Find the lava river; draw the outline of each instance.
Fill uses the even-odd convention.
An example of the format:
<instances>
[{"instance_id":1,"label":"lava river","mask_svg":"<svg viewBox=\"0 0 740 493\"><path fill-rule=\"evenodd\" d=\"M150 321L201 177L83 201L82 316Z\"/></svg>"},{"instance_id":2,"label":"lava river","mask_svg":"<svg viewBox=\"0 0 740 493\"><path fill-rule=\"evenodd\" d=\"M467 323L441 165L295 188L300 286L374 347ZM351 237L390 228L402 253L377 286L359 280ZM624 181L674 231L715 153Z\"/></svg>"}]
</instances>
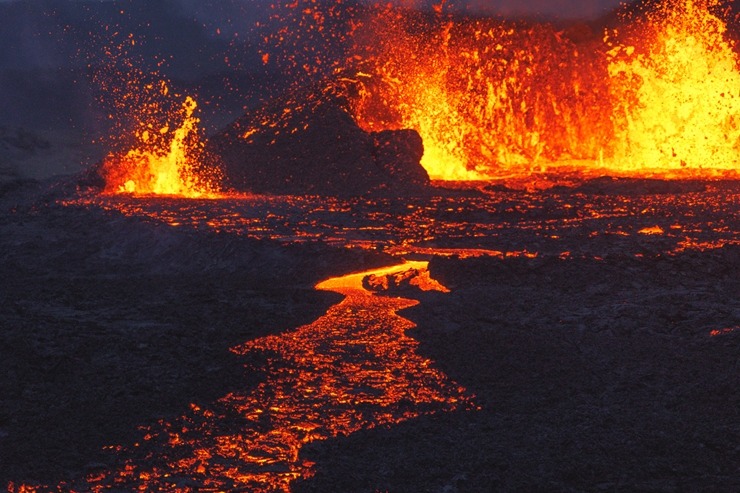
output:
<instances>
[{"instance_id":1,"label":"lava river","mask_svg":"<svg viewBox=\"0 0 740 493\"><path fill-rule=\"evenodd\" d=\"M409 262L393 267L329 279L317 285L317 289L338 292L345 297L314 322L291 331L251 341L231 349L238 355L264 356L266 377L249 391L228 393L206 409L193 405L187 413L173 422L162 422L142 430L141 440L129 447L111 447L120 465L113 469L103 467L78 480L51 487L11 486L10 491L103 491L113 488L131 491L241 491L260 492L289 491L294 479L312 477L314 464L300 456L301 447L308 443L407 420L425 414L473 407L470 395L433 366L432 362L416 353L417 341L405 334L416 325L396 313L400 310L419 304L415 300L372 293L362 286L367 276L401 275L422 290L446 290L427 275L425 262Z\"/></svg>"}]
</instances>

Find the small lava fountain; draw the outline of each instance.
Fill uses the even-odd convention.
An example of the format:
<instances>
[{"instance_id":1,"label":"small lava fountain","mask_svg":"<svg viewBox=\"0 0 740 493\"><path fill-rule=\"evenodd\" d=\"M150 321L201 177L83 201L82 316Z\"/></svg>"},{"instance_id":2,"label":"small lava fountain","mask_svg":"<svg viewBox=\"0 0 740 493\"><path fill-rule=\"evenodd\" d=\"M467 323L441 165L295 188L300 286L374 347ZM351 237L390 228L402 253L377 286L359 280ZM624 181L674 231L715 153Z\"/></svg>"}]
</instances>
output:
<instances>
[{"instance_id":1,"label":"small lava fountain","mask_svg":"<svg viewBox=\"0 0 740 493\"><path fill-rule=\"evenodd\" d=\"M92 74L92 81L99 89L98 102L107 112L112 125L108 135L102 140L111 150L101 164L99 172L105 183L104 194L163 195L191 198L211 198L219 196L221 177L215 158L204 151L203 133L198 116L196 98L190 95L185 95L171 89L172 85L157 69L145 70L146 62L130 52L140 41L134 33L126 34L112 26L105 26L110 38L106 40L102 54L90 55L89 68Z\"/></svg>"},{"instance_id":2,"label":"small lava fountain","mask_svg":"<svg viewBox=\"0 0 740 493\"><path fill-rule=\"evenodd\" d=\"M145 123L137 134L138 145L122 155L112 154L104 161L102 173L106 180L105 191L109 193L125 193L139 195L166 195L192 198L217 197L218 186L214 175L207 179L197 172L198 163L202 156L202 144L198 136L198 119L194 115L197 105L194 99L188 96L183 103L179 117L183 121L173 132L168 125L156 129L151 123Z\"/></svg>"}]
</instances>

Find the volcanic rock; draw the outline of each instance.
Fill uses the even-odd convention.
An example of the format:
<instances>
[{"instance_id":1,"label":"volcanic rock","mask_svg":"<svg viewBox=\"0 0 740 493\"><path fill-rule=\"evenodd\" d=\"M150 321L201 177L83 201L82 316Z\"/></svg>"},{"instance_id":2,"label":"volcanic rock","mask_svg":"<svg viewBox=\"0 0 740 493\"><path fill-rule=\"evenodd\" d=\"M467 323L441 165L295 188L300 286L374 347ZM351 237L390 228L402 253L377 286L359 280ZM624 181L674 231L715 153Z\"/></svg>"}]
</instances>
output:
<instances>
[{"instance_id":1,"label":"volcanic rock","mask_svg":"<svg viewBox=\"0 0 740 493\"><path fill-rule=\"evenodd\" d=\"M390 190L396 193L405 193L429 185L429 177L420 163L424 148L419 134L412 130L387 131L372 133L362 130L352 118L346 100L336 95L315 92L280 99L257 111L244 115L208 141L207 147L208 153L217 157L224 172L226 188L240 191L281 194L358 195L377 190Z\"/></svg>"},{"instance_id":2,"label":"volcanic rock","mask_svg":"<svg viewBox=\"0 0 740 493\"><path fill-rule=\"evenodd\" d=\"M26 160L40 150L47 150L52 146L48 141L33 133L22 128L16 128L12 129L0 124L0 183L4 183L15 178L21 174L19 163Z\"/></svg>"},{"instance_id":3,"label":"volcanic rock","mask_svg":"<svg viewBox=\"0 0 740 493\"><path fill-rule=\"evenodd\" d=\"M704 192L707 186L706 182L695 180L668 180L645 178L618 178L606 176L587 181L572 190L576 193L582 193L596 195L627 195L632 196L643 195L699 193Z\"/></svg>"},{"instance_id":4,"label":"volcanic rock","mask_svg":"<svg viewBox=\"0 0 740 493\"><path fill-rule=\"evenodd\" d=\"M422 186L429 184L429 177L426 170L419 164L424 152L423 142L420 135L415 130L404 129L395 131L387 130L372 134L375 151L375 163L388 175L404 182Z\"/></svg>"},{"instance_id":5,"label":"volcanic rock","mask_svg":"<svg viewBox=\"0 0 740 493\"><path fill-rule=\"evenodd\" d=\"M418 277L422 273L417 269L408 269L408 270L385 275L379 275L371 274L363 278L362 282L363 288L370 291L377 292L386 292L391 291L396 293L405 289L409 289L412 280Z\"/></svg>"}]
</instances>

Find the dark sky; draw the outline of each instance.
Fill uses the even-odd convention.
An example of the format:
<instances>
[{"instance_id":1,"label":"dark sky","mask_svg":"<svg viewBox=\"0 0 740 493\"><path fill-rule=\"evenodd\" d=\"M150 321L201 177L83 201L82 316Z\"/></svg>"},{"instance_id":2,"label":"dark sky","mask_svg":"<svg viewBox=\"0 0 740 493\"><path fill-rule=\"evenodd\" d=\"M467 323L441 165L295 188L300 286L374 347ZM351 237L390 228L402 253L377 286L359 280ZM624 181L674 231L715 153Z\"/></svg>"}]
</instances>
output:
<instances>
[{"instance_id":1,"label":"dark sky","mask_svg":"<svg viewBox=\"0 0 740 493\"><path fill-rule=\"evenodd\" d=\"M485 10L504 15L530 14L574 18L591 18L599 16L623 3L619 0L529 0L525 2L513 0L465 0L469 7Z\"/></svg>"},{"instance_id":2,"label":"dark sky","mask_svg":"<svg viewBox=\"0 0 740 493\"><path fill-rule=\"evenodd\" d=\"M525 1L519 0L446 0L448 5L464 10L492 13L503 15L536 15L555 16L563 18L591 18L599 16L609 10L617 7L622 0L529 0ZM395 0L395 3L410 6L428 6L432 4L438 4L442 0ZM202 2L198 0L180 0L186 10ZM24 0L0 0L1 3Z\"/></svg>"},{"instance_id":3,"label":"dark sky","mask_svg":"<svg viewBox=\"0 0 740 493\"><path fill-rule=\"evenodd\" d=\"M620 4L631 0L492 0L445 0L446 7L465 11L490 13L507 16L536 15L551 17L581 19L598 17L615 8ZM396 4L412 7L423 7L428 8L434 4L440 4L441 0L391 0ZM365 0L369 3L374 0Z\"/></svg>"}]
</instances>

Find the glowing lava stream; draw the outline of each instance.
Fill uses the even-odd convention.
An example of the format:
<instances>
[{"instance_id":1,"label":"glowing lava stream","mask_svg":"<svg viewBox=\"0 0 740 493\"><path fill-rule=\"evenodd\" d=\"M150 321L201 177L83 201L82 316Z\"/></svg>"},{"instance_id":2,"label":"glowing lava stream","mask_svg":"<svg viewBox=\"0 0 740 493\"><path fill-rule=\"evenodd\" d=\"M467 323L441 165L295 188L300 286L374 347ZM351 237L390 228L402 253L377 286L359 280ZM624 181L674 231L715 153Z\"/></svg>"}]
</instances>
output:
<instances>
[{"instance_id":1,"label":"glowing lava stream","mask_svg":"<svg viewBox=\"0 0 740 493\"><path fill-rule=\"evenodd\" d=\"M398 315L397 311L419 304L415 300L373 294L362 287L363 278L370 274L379 276L417 269L421 289L445 289L426 275L426 262L409 262L393 267L333 278L318 284L315 288L339 292L346 297L314 322L283 334L273 335L245 343L231 351L243 355L262 351L267 356L266 379L251 391L229 393L206 410L193 405L190 412L172 423L162 422L145 430L142 442L129 449L115 447L123 463L118 469L89 474L82 483L63 483L52 491L100 491L116 488L132 491L213 491L288 492L294 479L312 477L314 464L298 456L302 446L310 442L349 434L359 430L397 423L426 414L472 407L470 394L432 366L432 362L416 353L417 341L405 334L416 325ZM36 491L24 486L14 491Z\"/></svg>"}]
</instances>

